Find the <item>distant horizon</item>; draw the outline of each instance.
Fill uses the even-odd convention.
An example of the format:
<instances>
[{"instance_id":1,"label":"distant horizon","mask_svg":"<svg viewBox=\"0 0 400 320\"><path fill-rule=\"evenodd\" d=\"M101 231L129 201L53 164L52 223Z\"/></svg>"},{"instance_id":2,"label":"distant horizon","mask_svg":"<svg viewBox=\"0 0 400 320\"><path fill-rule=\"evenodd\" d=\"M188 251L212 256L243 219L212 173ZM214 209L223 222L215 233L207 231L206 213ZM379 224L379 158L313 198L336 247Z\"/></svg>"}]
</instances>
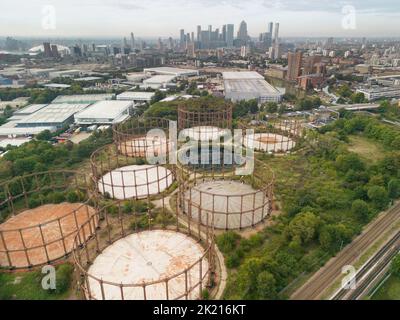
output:
<instances>
[{"instance_id":1,"label":"distant horizon","mask_svg":"<svg viewBox=\"0 0 400 320\"><path fill-rule=\"evenodd\" d=\"M248 23L249 36L256 37L262 32L266 32L268 22L279 22L281 27L280 32L282 38L307 37L335 37L339 38L368 37L400 37L400 4L398 0L356 0L348 1L316 0L175 0L168 1L160 0L90 0L83 1L73 0L53 0L50 5L48 0L33 0L29 1L15 0L1 4L0 17L0 36L52 38L112 38L129 37L130 31L141 38L179 38L179 29L185 29L185 32L196 32L197 25L202 25L205 30L209 24L219 29L226 24L235 24L235 36L242 19Z\"/></svg>"},{"instance_id":2,"label":"distant horizon","mask_svg":"<svg viewBox=\"0 0 400 320\"><path fill-rule=\"evenodd\" d=\"M9 37L18 40L43 40L47 39L74 40L122 40L125 36L129 40L129 35L111 36L104 36L106 37L98 36L73 36L75 35L67 36L58 35L46 36L39 36L41 35L30 36L14 35L11 34L7 35L0 35L0 39L4 40ZM281 36L280 34L279 38L284 40L287 39L322 39L333 38L337 40L358 39L380 39L385 40L400 39L400 35L398 36L370 36L366 35L346 37L346 36L325 35L315 36ZM158 40L160 37L163 41L169 38L169 36L145 36L135 35L135 39L148 40ZM175 40L179 40L179 37L171 37ZM259 38L256 36L249 36L253 39Z\"/></svg>"}]
</instances>

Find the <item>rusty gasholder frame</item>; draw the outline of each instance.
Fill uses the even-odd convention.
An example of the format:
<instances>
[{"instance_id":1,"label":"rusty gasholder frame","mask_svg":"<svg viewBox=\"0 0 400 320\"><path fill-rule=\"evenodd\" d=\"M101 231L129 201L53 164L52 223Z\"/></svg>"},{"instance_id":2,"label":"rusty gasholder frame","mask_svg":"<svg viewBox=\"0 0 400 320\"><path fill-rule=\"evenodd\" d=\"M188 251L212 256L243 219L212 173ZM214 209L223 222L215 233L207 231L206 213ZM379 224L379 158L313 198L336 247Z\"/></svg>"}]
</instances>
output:
<instances>
[{"instance_id":1,"label":"rusty gasholder frame","mask_svg":"<svg viewBox=\"0 0 400 320\"><path fill-rule=\"evenodd\" d=\"M256 159L254 173L248 176L240 176L236 175L236 171L237 167L231 165L227 166L222 165L214 166L210 165L207 169L182 166L178 166L177 173L177 177L179 185L178 202L178 211L179 215L187 217L189 222L195 220L203 226L213 226L213 228L226 230L243 229L249 227L254 227L269 217L275 208L274 195L275 176L272 170L264 163ZM249 184L255 189L254 192L242 195L220 194L217 195L197 188L198 185L204 182L214 182L216 181L236 181ZM218 211L214 205L221 200L226 201L227 207L224 211ZM233 201L241 203L235 212L229 211L228 204ZM212 208L207 208L203 205L202 200L207 198L212 198ZM249 197L252 202L251 208L247 210L243 208L244 201L248 201ZM256 204L256 197L262 197L261 204ZM231 222L235 220L239 221L238 226ZM246 225L244 224L245 219L252 222ZM192 197L193 193L197 194L195 201ZM196 215L192 212L196 210ZM223 221L222 225L218 221Z\"/></svg>"},{"instance_id":2,"label":"rusty gasholder frame","mask_svg":"<svg viewBox=\"0 0 400 320\"><path fill-rule=\"evenodd\" d=\"M303 135L302 122L297 119L272 119L267 121L267 125L258 126L254 126L247 124L239 123L239 127L243 130L244 137L243 138L245 142L249 143L254 146L256 151L264 151L271 150L272 153L285 153L289 152L292 148L291 142L297 143ZM257 143L261 142L252 141L250 137L246 136L246 129L254 129L256 134L267 134L277 142L269 142L267 141L262 143L266 150L261 150L257 147Z\"/></svg>"},{"instance_id":3,"label":"rusty gasholder frame","mask_svg":"<svg viewBox=\"0 0 400 320\"><path fill-rule=\"evenodd\" d=\"M142 294L142 300L147 300L149 287L162 285L165 289L164 300L190 299L190 294L196 290L200 299L203 293L203 289L210 288L215 280L215 244L213 228L190 224L184 228L178 220L178 215L169 212L166 206L168 199L163 198L161 208L149 209L145 215L135 212L127 213L124 209L124 201L116 201L104 205L98 210L103 221L101 231L96 232L90 241L82 245L79 237L83 235L84 225L75 239L73 254L75 263L80 276L79 286L86 300L108 300L107 287L117 288L120 295L118 300L125 300L126 289L138 288ZM114 243L130 235L150 230L170 230L186 234L199 242L204 249L204 254L195 263L171 276L151 282L129 283L117 283L98 278L94 275L89 273L89 268L96 258L107 248ZM185 291L178 296L173 296L168 285L171 281L177 279L185 282ZM194 283L189 283L188 275L193 268L199 268L200 272ZM93 295L91 290L95 284L100 289L101 297ZM160 226L156 224L160 216L171 222ZM208 270L202 270L205 259L208 263ZM139 218L142 222L138 222Z\"/></svg>"},{"instance_id":4,"label":"rusty gasholder frame","mask_svg":"<svg viewBox=\"0 0 400 320\"><path fill-rule=\"evenodd\" d=\"M98 215L95 213L89 213L89 206L94 205L94 200L90 192L91 188L89 181L84 174L73 171L63 170L38 173L17 177L5 183L0 186L0 192L1 200L0 205L1 213L0 218L5 219L18 215L22 212L30 209L30 197L36 194L57 191L64 191L68 189L81 192L86 200L82 201L80 207L70 212L65 212L65 214L59 218L36 225L22 228L12 229L0 229L0 257L2 262L1 267L12 269L24 269L42 266L48 264L52 264L67 258L70 254L72 250L72 245L69 249L69 241L71 244L80 228L82 235L81 242L84 243L95 231L98 225ZM25 233L40 235L41 245L31 245ZM86 211L87 218L84 229L78 222L77 213L81 209ZM59 244L64 249L56 256L51 256L48 247ZM46 239L44 229L52 227L52 233L57 233L59 236L55 239ZM63 223L65 219L74 221L74 226L72 230L64 230ZM32 255L38 252L45 257L44 261L36 262L32 260ZM6 243L9 237L19 239L19 244L16 248L15 243L12 247ZM15 265L16 259L21 260L22 256L26 263ZM38 198L41 205L46 204L43 197Z\"/></svg>"},{"instance_id":5,"label":"rusty gasholder frame","mask_svg":"<svg viewBox=\"0 0 400 320\"><path fill-rule=\"evenodd\" d=\"M183 104L178 107L178 129L181 130L202 126L207 126L216 127L222 129L232 129L233 108L230 103L226 102L221 106L214 106L207 104L203 106L198 106L195 108L191 108L190 106Z\"/></svg>"},{"instance_id":6,"label":"rusty gasholder frame","mask_svg":"<svg viewBox=\"0 0 400 320\"><path fill-rule=\"evenodd\" d=\"M125 195L125 188L134 188L136 197L135 195L134 199L138 200L161 194L165 191L162 188L161 184L167 185L170 180L175 181L175 170L174 166L168 165L163 165L155 164L143 169L139 168L140 169L125 170L121 175L121 184L114 182L111 175L110 183L106 183L104 180L104 175L109 173L116 169L128 166L140 164L145 164L143 159L120 154L116 145L109 145L99 149L92 154L91 159L92 177L96 192L100 196L105 197L104 190L104 186L111 188L111 192L110 197L117 200L115 196L115 190L122 188L124 195L124 200L133 199ZM147 177L145 182L143 183L136 181L136 176L142 173ZM149 186L157 183L158 190L157 194L151 194ZM156 169L157 173L155 180L150 180L148 171ZM146 188L147 194L138 197L138 188ZM123 178L128 174L133 174L133 181L127 181ZM161 177L159 176L159 172L165 172L165 176ZM101 188L103 188L103 192L101 192Z\"/></svg>"},{"instance_id":7,"label":"rusty gasholder frame","mask_svg":"<svg viewBox=\"0 0 400 320\"><path fill-rule=\"evenodd\" d=\"M144 118L134 117L136 118L131 118L124 122L113 127L113 136L117 149L120 154L132 157L144 158L149 154L154 154L156 156L161 153L168 157L169 152L173 146L169 138L170 122L172 121L162 118ZM148 132L155 129L158 129L164 131L164 136L156 137L148 137Z\"/></svg>"}]
</instances>

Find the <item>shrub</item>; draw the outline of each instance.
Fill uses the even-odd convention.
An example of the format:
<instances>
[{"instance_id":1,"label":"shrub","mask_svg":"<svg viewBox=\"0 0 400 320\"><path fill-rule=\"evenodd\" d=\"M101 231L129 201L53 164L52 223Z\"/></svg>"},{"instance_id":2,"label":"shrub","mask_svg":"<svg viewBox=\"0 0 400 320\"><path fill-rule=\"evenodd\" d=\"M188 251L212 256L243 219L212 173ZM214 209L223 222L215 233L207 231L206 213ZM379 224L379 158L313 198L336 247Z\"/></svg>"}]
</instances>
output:
<instances>
[{"instance_id":1,"label":"shrub","mask_svg":"<svg viewBox=\"0 0 400 320\"><path fill-rule=\"evenodd\" d=\"M233 251L236 247L241 238L241 236L233 231L229 231L217 237L217 244L221 251L225 253L228 253Z\"/></svg>"},{"instance_id":2,"label":"shrub","mask_svg":"<svg viewBox=\"0 0 400 320\"><path fill-rule=\"evenodd\" d=\"M56 286L55 293L60 294L62 294L68 291L71 285L74 267L70 264L63 264L58 267L56 271Z\"/></svg>"}]
</instances>

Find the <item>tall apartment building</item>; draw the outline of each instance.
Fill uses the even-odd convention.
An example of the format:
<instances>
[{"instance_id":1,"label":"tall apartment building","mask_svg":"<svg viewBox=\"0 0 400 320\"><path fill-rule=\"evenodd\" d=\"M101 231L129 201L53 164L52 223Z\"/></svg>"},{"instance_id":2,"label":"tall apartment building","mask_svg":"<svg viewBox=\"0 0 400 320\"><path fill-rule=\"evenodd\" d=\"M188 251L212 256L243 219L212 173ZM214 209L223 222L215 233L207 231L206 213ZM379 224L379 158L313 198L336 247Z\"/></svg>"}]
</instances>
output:
<instances>
[{"instance_id":1,"label":"tall apartment building","mask_svg":"<svg viewBox=\"0 0 400 320\"><path fill-rule=\"evenodd\" d=\"M290 52L288 54L288 63L287 80L290 81L297 81L297 79L300 75L301 73L302 59L302 51L298 51L294 53Z\"/></svg>"},{"instance_id":2,"label":"tall apartment building","mask_svg":"<svg viewBox=\"0 0 400 320\"><path fill-rule=\"evenodd\" d=\"M229 48L233 47L234 43L234 25L232 24L228 24L227 27L226 44L228 48Z\"/></svg>"}]
</instances>

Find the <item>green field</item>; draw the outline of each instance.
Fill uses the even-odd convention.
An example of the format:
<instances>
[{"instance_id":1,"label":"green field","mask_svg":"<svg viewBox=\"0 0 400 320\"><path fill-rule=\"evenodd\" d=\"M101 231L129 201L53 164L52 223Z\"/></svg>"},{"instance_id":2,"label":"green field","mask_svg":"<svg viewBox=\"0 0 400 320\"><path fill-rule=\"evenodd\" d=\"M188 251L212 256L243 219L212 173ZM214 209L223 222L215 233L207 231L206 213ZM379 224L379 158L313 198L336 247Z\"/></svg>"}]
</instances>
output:
<instances>
[{"instance_id":1,"label":"green field","mask_svg":"<svg viewBox=\"0 0 400 320\"><path fill-rule=\"evenodd\" d=\"M400 277L392 275L385 282L379 289L371 298L371 300L400 300Z\"/></svg>"},{"instance_id":2,"label":"green field","mask_svg":"<svg viewBox=\"0 0 400 320\"><path fill-rule=\"evenodd\" d=\"M353 135L349 137L349 144L348 151L356 153L365 160L374 162L374 163L384 158L386 153L387 153L384 147L380 144L370 139L361 136Z\"/></svg>"},{"instance_id":3,"label":"green field","mask_svg":"<svg viewBox=\"0 0 400 320\"><path fill-rule=\"evenodd\" d=\"M73 270L73 266L70 264L65 264L57 267L56 279L56 290L44 290L41 284L42 280L45 275L41 273L41 271L24 272L12 273L0 273L0 300L59 300L68 298L70 291Z\"/></svg>"}]
</instances>

